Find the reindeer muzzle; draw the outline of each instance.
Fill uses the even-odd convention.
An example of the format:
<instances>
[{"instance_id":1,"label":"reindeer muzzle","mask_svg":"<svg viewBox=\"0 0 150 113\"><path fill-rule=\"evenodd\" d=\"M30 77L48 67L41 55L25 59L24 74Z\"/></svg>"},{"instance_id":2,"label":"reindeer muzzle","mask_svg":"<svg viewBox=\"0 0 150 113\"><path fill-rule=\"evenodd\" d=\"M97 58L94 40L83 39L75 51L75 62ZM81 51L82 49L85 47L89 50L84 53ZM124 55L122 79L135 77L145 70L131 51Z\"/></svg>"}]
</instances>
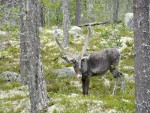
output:
<instances>
[{"instance_id":1,"label":"reindeer muzzle","mask_svg":"<svg viewBox=\"0 0 150 113\"><path fill-rule=\"evenodd\" d=\"M81 79L82 77L82 75L81 74L77 74L77 78Z\"/></svg>"}]
</instances>

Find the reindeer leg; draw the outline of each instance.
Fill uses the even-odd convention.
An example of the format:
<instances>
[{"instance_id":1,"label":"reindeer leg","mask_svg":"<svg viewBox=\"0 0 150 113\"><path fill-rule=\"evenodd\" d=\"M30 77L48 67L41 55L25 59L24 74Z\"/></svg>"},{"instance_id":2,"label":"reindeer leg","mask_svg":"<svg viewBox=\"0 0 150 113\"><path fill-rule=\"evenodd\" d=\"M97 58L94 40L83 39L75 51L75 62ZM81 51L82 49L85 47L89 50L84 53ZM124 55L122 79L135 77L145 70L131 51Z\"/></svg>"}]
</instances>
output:
<instances>
[{"instance_id":1,"label":"reindeer leg","mask_svg":"<svg viewBox=\"0 0 150 113\"><path fill-rule=\"evenodd\" d=\"M82 75L82 85L83 95L88 95L89 83L90 79L88 78L91 78L87 75Z\"/></svg>"},{"instance_id":2,"label":"reindeer leg","mask_svg":"<svg viewBox=\"0 0 150 113\"><path fill-rule=\"evenodd\" d=\"M125 78L123 74L121 78L120 77L121 81L121 90L124 94L125 90Z\"/></svg>"},{"instance_id":3,"label":"reindeer leg","mask_svg":"<svg viewBox=\"0 0 150 113\"><path fill-rule=\"evenodd\" d=\"M114 88L113 91L112 95L115 95L116 94L116 90L118 85L118 81L115 79L119 78L117 76L117 72L116 74L117 71L115 67L110 66L110 71L112 74L115 80Z\"/></svg>"},{"instance_id":4,"label":"reindeer leg","mask_svg":"<svg viewBox=\"0 0 150 113\"><path fill-rule=\"evenodd\" d=\"M125 92L125 78L123 74L117 70L116 69L112 69L111 71L113 75L114 78L120 78L121 82L121 91L124 92ZM115 85L113 91L113 96L115 93L115 91L117 87L117 82L115 80Z\"/></svg>"},{"instance_id":5,"label":"reindeer leg","mask_svg":"<svg viewBox=\"0 0 150 113\"><path fill-rule=\"evenodd\" d=\"M112 95L115 95L116 94L116 90L118 86L118 81L115 80L114 88L113 91Z\"/></svg>"}]
</instances>

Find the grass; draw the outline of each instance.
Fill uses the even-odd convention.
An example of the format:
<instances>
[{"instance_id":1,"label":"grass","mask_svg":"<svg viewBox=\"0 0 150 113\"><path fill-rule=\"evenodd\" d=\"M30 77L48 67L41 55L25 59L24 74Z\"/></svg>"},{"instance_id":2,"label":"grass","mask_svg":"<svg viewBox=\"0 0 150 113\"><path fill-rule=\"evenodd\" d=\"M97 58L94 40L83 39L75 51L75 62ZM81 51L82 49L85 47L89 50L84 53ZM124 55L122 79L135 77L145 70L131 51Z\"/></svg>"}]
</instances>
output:
<instances>
[{"instance_id":1,"label":"grass","mask_svg":"<svg viewBox=\"0 0 150 113\"><path fill-rule=\"evenodd\" d=\"M6 91L4 90L10 90L20 86L21 84L17 82L11 82L9 83L8 81L8 83L5 81L1 80L0 83L1 83L0 88L0 90Z\"/></svg>"},{"instance_id":2,"label":"grass","mask_svg":"<svg viewBox=\"0 0 150 113\"><path fill-rule=\"evenodd\" d=\"M0 99L2 101L3 100L8 101L12 101L21 100L25 98L26 97L28 96L14 95L16 96L8 98L2 99Z\"/></svg>"},{"instance_id":3,"label":"grass","mask_svg":"<svg viewBox=\"0 0 150 113\"><path fill-rule=\"evenodd\" d=\"M135 113L134 102L134 82L126 81L126 92L124 93L121 92L119 87L115 96L112 96L112 92L114 84L114 80L111 73L107 73L104 77L97 76L90 79L90 83L89 94L87 97L82 95L81 81L75 77L71 76L72 77L63 77L59 78L51 73L54 69L63 68L71 65L66 63L62 64L58 62L60 57L63 55L60 51L54 40L54 36L44 32L41 32L40 35L42 44L41 45L41 50L43 66L45 78L47 84L47 88L48 94L51 100L48 104L49 107L56 106L53 111L53 113L59 113L57 112L66 113L70 113L70 111L73 113L86 113L90 111L95 113L99 113L99 111L104 112L108 112L113 109L119 112L128 113ZM89 53L109 47L122 47L119 41L121 37L133 37L133 32L129 30L125 27L123 23L119 24L95 26L93 29L96 33L93 33L91 38L89 47L86 53ZM20 53L18 35L12 32L9 32L9 36L7 38L14 41L14 39L17 43L7 47L0 52L0 73L7 71L13 71L18 73L20 72L19 67L19 51ZM127 42L128 47L122 51L121 56L122 56L119 69L124 73L132 77L134 73L134 69L125 69L126 66L130 67L134 67L133 44L132 42ZM75 39L74 40L72 36L69 41L70 41L68 50L73 53L80 52L84 43L84 39ZM21 84L16 82L8 83L4 81L0 80L1 85L0 90L4 91L19 87ZM2 100L6 102L10 100L11 102L23 99L28 97L17 95L14 97ZM11 104L7 105L6 103L4 104L1 103L0 106L4 106L10 108L13 112L20 112L22 108L18 108L18 111L13 111L11 108ZM104 78L110 81L110 86L104 86ZM83 32L86 37L87 32L87 28L83 28ZM5 38L0 38L2 41ZM107 43L102 43L103 40ZM16 33L19 30L15 30ZM43 30L48 29L44 28ZM79 43L76 42L79 41Z\"/></svg>"}]
</instances>

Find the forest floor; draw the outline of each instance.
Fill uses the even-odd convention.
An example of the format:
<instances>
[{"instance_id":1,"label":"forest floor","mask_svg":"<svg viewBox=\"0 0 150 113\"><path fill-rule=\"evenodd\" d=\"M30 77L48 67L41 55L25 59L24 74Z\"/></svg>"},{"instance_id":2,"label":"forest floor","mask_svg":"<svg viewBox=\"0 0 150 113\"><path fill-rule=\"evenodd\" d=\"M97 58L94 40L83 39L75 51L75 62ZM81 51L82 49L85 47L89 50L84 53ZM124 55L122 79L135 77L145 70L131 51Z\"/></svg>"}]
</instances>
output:
<instances>
[{"instance_id":1,"label":"forest floor","mask_svg":"<svg viewBox=\"0 0 150 113\"><path fill-rule=\"evenodd\" d=\"M135 113L134 83L134 69L133 36L133 32L125 27L123 23L118 24L108 25L104 25L96 26L92 27L92 36L90 39L90 43L87 52L89 54L96 51L106 48L118 48L121 52L121 60L118 68L125 76L126 81L125 84L126 88L126 92L122 93L120 89L120 80L119 82L119 86L117 90L116 95L112 95L114 84L114 79L109 71L103 76L96 76L91 78L90 82L89 95L85 96L82 95L81 84L81 80L73 76L63 76L59 77L58 75L51 73L56 69L62 69L66 67L70 67L70 64L60 62L60 57L63 55L56 44L52 33L53 33L51 28L43 28L40 30L41 44L41 51L45 78L47 85L47 89L50 100L48 104L48 113L71 113L89 113ZM0 79L0 113L29 113L30 109L29 95L27 86L23 86L18 82L8 82ZM9 28L6 35L0 35L0 44L4 46L0 46L0 73L7 71L11 71L20 74L19 61L20 56L19 39L19 30L15 28L12 32ZM84 39L83 37L87 35L87 28L84 26L82 35L76 38L70 36L69 42L69 46L68 51L73 53L77 53L81 50L84 43ZM3 30L1 27L1 31Z\"/></svg>"}]
</instances>

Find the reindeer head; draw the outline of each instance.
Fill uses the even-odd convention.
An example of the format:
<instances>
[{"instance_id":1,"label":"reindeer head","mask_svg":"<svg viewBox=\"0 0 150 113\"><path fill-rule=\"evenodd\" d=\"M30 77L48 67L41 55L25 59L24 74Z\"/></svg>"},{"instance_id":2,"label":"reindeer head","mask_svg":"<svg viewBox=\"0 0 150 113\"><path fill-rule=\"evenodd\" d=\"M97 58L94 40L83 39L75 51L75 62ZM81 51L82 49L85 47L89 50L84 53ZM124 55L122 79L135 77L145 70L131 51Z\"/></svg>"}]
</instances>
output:
<instances>
[{"instance_id":1,"label":"reindeer head","mask_svg":"<svg viewBox=\"0 0 150 113\"><path fill-rule=\"evenodd\" d=\"M58 38L59 35L56 29L54 34L55 40L58 45L60 49L66 56L63 56L62 59L63 59L69 63L72 64L73 67L75 72L76 72L78 78L81 78L82 77L81 72L81 60L83 60L86 56L86 59L88 55L86 54L85 53L88 47L89 41L91 34L91 29L89 25L88 30L88 35L86 39L85 38L85 42L81 52L77 54L72 54L64 49L63 46L59 43Z\"/></svg>"}]
</instances>

